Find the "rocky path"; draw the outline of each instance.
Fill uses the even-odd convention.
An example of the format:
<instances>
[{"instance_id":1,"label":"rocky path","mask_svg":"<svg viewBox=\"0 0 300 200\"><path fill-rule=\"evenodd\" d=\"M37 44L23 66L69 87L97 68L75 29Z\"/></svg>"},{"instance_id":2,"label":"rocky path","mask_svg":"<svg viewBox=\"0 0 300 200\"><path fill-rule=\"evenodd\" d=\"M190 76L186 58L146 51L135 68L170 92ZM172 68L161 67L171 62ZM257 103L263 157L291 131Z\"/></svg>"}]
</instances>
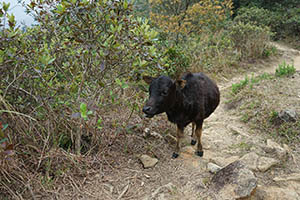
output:
<instances>
[{"instance_id":1,"label":"rocky path","mask_svg":"<svg viewBox=\"0 0 300 200\"><path fill-rule=\"evenodd\" d=\"M195 200L204 199L227 200L236 199L269 200L300 200L300 150L292 150L286 145L280 145L246 126L232 111L226 109L224 96L227 88L245 78L245 74L219 84L222 96L220 105L214 113L205 121L202 142L204 149L204 156L200 158L194 154L195 149L190 144L190 136L186 137L181 155L176 159L171 159L171 152L162 152L161 156L146 158L151 162L145 169L141 168L141 164L134 161L128 160L132 167L128 168L121 168L112 175L106 176L99 174L85 189L84 195L77 199L121 199L154 200ZM274 44L283 54L279 60L262 63L263 67L258 70L253 74L274 73L280 62L293 63L297 70L300 70L300 52L278 44ZM161 135L162 145L166 145L163 139L167 137ZM188 127L186 132L191 132ZM124 179L124 174L128 175Z\"/></svg>"},{"instance_id":2,"label":"rocky path","mask_svg":"<svg viewBox=\"0 0 300 200\"><path fill-rule=\"evenodd\" d=\"M179 166L175 173L180 175L182 181L176 184L177 180L172 180L164 186L157 187L162 192L156 191L149 196L146 195L145 199L216 199L236 199L248 197L248 199L285 200L293 200L300 199L300 175L299 160L295 158L300 156L300 152L294 152L286 145L282 146L250 129L228 110L224 107L224 96L225 90L235 83L244 78L245 74L220 85L222 96L221 104L215 112L205 121L202 139L204 150L204 157L200 158L194 155L194 147L188 145L183 148L183 151L176 164ZM279 63L286 62L294 65L297 70L300 70L300 52L278 44L274 44L278 50L282 51L283 55L280 59L267 64L268 66L248 75L256 75L264 73L274 73ZM228 169L223 168L233 162ZM167 191L163 191L164 187L168 187ZM220 184L217 179L223 179ZM190 138L187 138L187 145ZM242 166L238 167L241 161ZM214 176L217 171L219 172Z\"/></svg>"},{"instance_id":3,"label":"rocky path","mask_svg":"<svg viewBox=\"0 0 300 200\"><path fill-rule=\"evenodd\" d=\"M201 199L237 199L252 196L248 199L293 200L300 199L300 165L299 158L300 154L299 150L293 151L286 145L282 146L267 138L262 134L256 133L255 130L251 130L234 115L224 107L224 91L233 84L244 78L245 74L220 85L222 96L221 104L212 116L206 121L202 140L205 152L203 158L197 158L193 155L193 151L192 147L188 146L184 148L184 152L181 159L184 162L200 171L217 171L235 161L242 161L245 165L244 167L249 169L254 173L256 181L252 181L254 176L251 174L240 176L236 174L220 173L213 178L213 174L209 177L203 177L202 180L206 178L213 179L212 183L205 188L204 191L200 192ZM286 62L294 65L295 69L300 71L300 52L278 44L274 44L278 50L282 51L283 54L280 60L269 63L266 68L262 68L253 74L274 73L279 63ZM213 190L218 183L213 182L216 178L220 179L225 178L221 176L227 177L227 182L216 190ZM197 196L197 189L188 194L186 199L199 199ZM230 176L235 176L234 180L230 181ZM255 188L252 185L256 183L256 190L250 190ZM238 194L237 190L245 190ZM183 192L186 192L185 187Z\"/></svg>"}]
</instances>

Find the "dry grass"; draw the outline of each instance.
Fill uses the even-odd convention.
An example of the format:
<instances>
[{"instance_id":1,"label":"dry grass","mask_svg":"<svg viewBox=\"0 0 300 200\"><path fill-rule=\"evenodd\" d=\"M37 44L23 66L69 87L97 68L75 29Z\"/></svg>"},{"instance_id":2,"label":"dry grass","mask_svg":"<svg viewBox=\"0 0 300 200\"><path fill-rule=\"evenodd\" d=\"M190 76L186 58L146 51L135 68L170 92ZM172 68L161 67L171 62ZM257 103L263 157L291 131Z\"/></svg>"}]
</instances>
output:
<instances>
[{"instance_id":1,"label":"dry grass","mask_svg":"<svg viewBox=\"0 0 300 200\"><path fill-rule=\"evenodd\" d=\"M227 104L228 108L235 108L237 113L243 122L247 123L250 127L259 129L274 137L277 140L288 143L296 143L300 141L300 125L299 118L297 122L289 122L277 123L278 113L281 111L289 109L295 110L299 115L300 111L300 106L299 102L300 94L300 73L298 70L294 75L282 77L277 77L270 75L257 81L256 83L249 83L236 94L232 94L227 96Z\"/></svg>"},{"instance_id":2,"label":"dry grass","mask_svg":"<svg viewBox=\"0 0 300 200\"><path fill-rule=\"evenodd\" d=\"M163 120L156 122L154 126L149 126L149 120L141 118L138 113L131 114L131 109L127 109L122 106L115 106L115 112L105 113L100 113L104 116L102 131L89 131L88 126L84 133L82 142L86 151L81 155L72 154L72 151L57 147L50 147L46 137L44 141L34 141L35 137L32 135L32 141L19 141L19 143L14 145L14 154L9 156L1 163L0 174L0 199L38 199L67 198L74 199L74 194L78 198L82 196L94 197L84 187L96 175L102 174L103 178L108 177L113 177L116 172L125 168L131 168L132 164L141 166L138 157L142 154L147 154L153 157L162 158L171 154L172 145L167 145L165 140L154 138L144 138L143 131L145 127L150 127L152 131L169 130L168 125ZM27 134L22 131L22 125L33 123L25 117L7 113L1 115L1 120L5 123L12 120L18 121L18 127L13 128L21 134ZM119 174L118 178L128 178L127 174ZM45 149L38 148L37 142L41 142ZM133 193L127 192L127 195L137 195L134 190ZM8 129L4 131L9 135L12 130ZM93 126L89 126L90 130L94 130ZM122 186L117 184L118 188ZM127 120L131 116L130 121ZM19 122L24 121L24 123Z\"/></svg>"}]
</instances>

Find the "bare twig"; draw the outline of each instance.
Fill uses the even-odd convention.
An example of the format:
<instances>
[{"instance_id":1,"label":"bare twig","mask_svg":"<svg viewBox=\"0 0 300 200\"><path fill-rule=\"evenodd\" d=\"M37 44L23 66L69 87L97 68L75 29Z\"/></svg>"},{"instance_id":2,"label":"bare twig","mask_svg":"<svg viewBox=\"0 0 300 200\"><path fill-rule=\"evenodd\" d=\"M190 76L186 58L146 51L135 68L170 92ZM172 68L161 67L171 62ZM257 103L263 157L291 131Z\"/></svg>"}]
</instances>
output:
<instances>
[{"instance_id":1,"label":"bare twig","mask_svg":"<svg viewBox=\"0 0 300 200\"><path fill-rule=\"evenodd\" d=\"M128 183L124 188L122 192L120 194L117 199L118 199L118 200L122 198L124 194L128 191L129 187L129 181Z\"/></svg>"},{"instance_id":2,"label":"bare twig","mask_svg":"<svg viewBox=\"0 0 300 200\"><path fill-rule=\"evenodd\" d=\"M26 117L32 120L37 121L37 120L30 116L16 111L4 110L0 110L0 113L4 112L5 113L15 114Z\"/></svg>"},{"instance_id":3,"label":"bare twig","mask_svg":"<svg viewBox=\"0 0 300 200\"><path fill-rule=\"evenodd\" d=\"M30 184L25 185L27 186L28 190L29 190L33 200L36 200L36 198L30 185Z\"/></svg>"}]
</instances>

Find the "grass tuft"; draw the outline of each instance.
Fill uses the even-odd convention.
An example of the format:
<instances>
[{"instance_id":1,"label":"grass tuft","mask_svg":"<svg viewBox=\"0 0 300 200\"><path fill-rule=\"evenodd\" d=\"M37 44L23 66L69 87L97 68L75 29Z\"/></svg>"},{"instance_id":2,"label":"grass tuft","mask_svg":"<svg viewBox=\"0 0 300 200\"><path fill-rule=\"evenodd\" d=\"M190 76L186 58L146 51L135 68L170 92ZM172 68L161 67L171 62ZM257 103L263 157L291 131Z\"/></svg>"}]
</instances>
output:
<instances>
[{"instance_id":1,"label":"grass tuft","mask_svg":"<svg viewBox=\"0 0 300 200\"><path fill-rule=\"evenodd\" d=\"M275 74L277 77L288 76L293 74L297 71L296 70L293 64L290 64L290 65L285 62L281 63L283 64L279 64L278 68L276 69Z\"/></svg>"}]
</instances>

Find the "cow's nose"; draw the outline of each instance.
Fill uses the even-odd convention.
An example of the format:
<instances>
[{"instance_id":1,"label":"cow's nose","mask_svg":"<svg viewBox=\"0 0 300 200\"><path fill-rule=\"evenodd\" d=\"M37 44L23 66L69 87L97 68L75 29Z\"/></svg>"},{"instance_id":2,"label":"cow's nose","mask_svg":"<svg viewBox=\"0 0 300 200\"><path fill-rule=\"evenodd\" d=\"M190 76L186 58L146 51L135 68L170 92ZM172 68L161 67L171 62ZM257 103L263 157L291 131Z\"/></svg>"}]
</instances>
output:
<instances>
[{"instance_id":1,"label":"cow's nose","mask_svg":"<svg viewBox=\"0 0 300 200\"><path fill-rule=\"evenodd\" d=\"M151 109L151 107L149 106L144 106L143 108L143 112L146 113L148 113Z\"/></svg>"}]
</instances>

